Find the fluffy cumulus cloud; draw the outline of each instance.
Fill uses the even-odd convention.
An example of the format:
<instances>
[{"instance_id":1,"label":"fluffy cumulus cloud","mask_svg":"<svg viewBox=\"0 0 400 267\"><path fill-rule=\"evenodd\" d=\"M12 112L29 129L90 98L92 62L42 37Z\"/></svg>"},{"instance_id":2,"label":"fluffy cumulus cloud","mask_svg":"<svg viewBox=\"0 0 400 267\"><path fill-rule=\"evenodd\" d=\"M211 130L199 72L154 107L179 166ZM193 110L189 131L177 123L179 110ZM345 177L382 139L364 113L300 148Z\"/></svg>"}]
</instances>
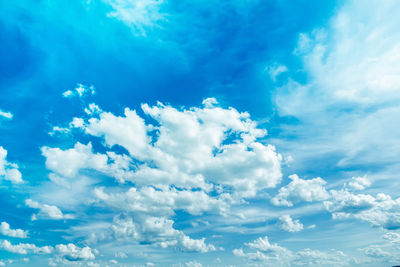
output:
<instances>
[{"instance_id":1,"label":"fluffy cumulus cloud","mask_svg":"<svg viewBox=\"0 0 400 267\"><path fill-rule=\"evenodd\" d=\"M325 188L326 181L320 178L314 178L309 180L301 179L296 175L292 175L288 177L292 180L287 186L281 188L276 196L271 199L271 203L277 206L291 206L295 203L304 201L309 202L326 200L329 196L329 195Z\"/></svg>"},{"instance_id":2,"label":"fluffy cumulus cloud","mask_svg":"<svg viewBox=\"0 0 400 267\"><path fill-rule=\"evenodd\" d=\"M53 252L53 248L51 246L47 246L39 247L33 244L27 243L21 243L13 245L12 243L7 240L4 240L0 241L0 248L3 249L12 253L23 254L33 253L34 254L49 254Z\"/></svg>"},{"instance_id":3,"label":"fluffy cumulus cloud","mask_svg":"<svg viewBox=\"0 0 400 267\"><path fill-rule=\"evenodd\" d=\"M93 103L91 110L84 110L88 118L74 118L68 129L76 128L84 134L102 140L104 147L102 152L95 152L91 143L85 144L77 142L72 148L42 147L42 154L46 159L46 166L51 172L49 176L50 180L60 186L88 177L101 175L114 178L117 183L112 186L95 186L85 203L114 212L115 216L110 226L105 228L103 233L93 233L87 236L88 242L118 240L155 245L161 247L175 246L184 251L207 252L217 250L216 246L205 243L205 238L193 239L180 230L175 229L173 217L179 212L185 212L192 216L200 216L206 213L226 216L229 212L231 206L241 202L245 198L255 198L262 190L275 187L281 180L281 157L272 146L258 141L266 135L266 131L257 127L257 123L251 120L248 113L242 113L233 108L223 109L214 98L205 99L201 108L179 109L159 103L155 106L142 105L142 112L145 116L139 116L139 112L126 108L122 117L102 110ZM31 200L27 200L27 205L40 210L39 215L44 214L51 218L69 218L55 206L43 205Z\"/></svg>"},{"instance_id":4,"label":"fluffy cumulus cloud","mask_svg":"<svg viewBox=\"0 0 400 267\"><path fill-rule=\"evenodd\" d=\"M183 232L173 228L174 221L163 217L143 216L131 218L133 217L119 215L115 217L113 223L109 229L111 236L117 240L124 241L132 240L143 243L153 244L162 247L176 246L180 248L184 251L204 252L215 251L216 249L213 245L205 243L205 238L199 239L192 239L184 234Z\"/></svg>"},{"instance_id":5,"label":"fluffy cumulus cloud","mask_svg":"<svg viewBox=\"0 0 400 267\"><path fill-rule=\"evenodd\" d=\"M279 218L279 225L282 230L289 232L297 232L303 230L304 227L302 223L298 220L293 220L291 216L287 215L285 215L280 217Z\"/></svg>"},{"instance_id":6,"label":"fluffy cumulus cloud","mask_svg":"<svg viewBox=\"0 0 400 267\"><path fill-rule=\"evenodd\" d=\"M95 89L93 85L88 86L81 84L77 84L76 88L73 90L68 90L62 93L63 97L67 98L76 97L83 97L87 95L91 95L95 94Z\"/></svg>"},{"instance_id":7,"label":"fluffy cumulus cloud","mask_svg":"<svg viewBox=\"0 0 400 267\"><path fill-rule=\"evenodd\" d=\"M396 229L400 228L400 215L399 211L400 203L400 198L396 199L392 199L389 195L382 193L377 194L376 197L368 194L354 194L346 190L335 191L337 190L331 190L332 199L324 202L324 204L327 210L332 213L333 218L339 219L342 218L354 218L368 222L375 226L379 226L388 229Z\"/></svg>"},{"instance_id":8,"label":"fluffy cumulus cloud","mask_svg":"<svg viewBox=\"0 0 400 267\"><path fill-rule=\"evenodd\" d=\"M0 225L0 233L7 236L21 238L27 238L28 236L28 231L27 231L20 229L11 229L9 224L6 222L2 222Z\"/></svg>"},{"instance_id":9,"label":"fluffy cumulus cloud","mask_svg":"<svg viewBox=\"0 0 400 267\"><path fill-rule=\"evenodd\" d=\"M39 209L39 213L37 214L33 214L32 216L32 220L36 220L38 217L42 218L59 220L62 219L70 219L74 218L74 216L70 214L63 214L62 212L57 206L45 204L42 204L31 199L26 199L25 202L26 206L27 206L34 209Z\"/></svg>"},{"instance_id":10,"label":"fluffy cumulus cloud","mask_svg":"<svg viewBox=\"0 0 400 267\"><path fill-rule=\"evenodd\" d=\"M69 261L80 261L93 260L95 259L95 255L98 251L94 250L87 246L82 248L75 245L71 243L70 243L66 245L62 244L56 245L56 251L58 255L64 258Z\"/></svg>"},{"instance_id":11,"label":"fluffy cumulus cloud","mask_svg":"<svg viewBox=\"0 0 400 267\"><path fill-rule=\"evenodd\" d=\"M14 163L11 163L6 160L7 154L7 150L0 146L0 178L10 181L14 184L19 184L23 183L22 176L19 170L18 169L18 165Z\"/></svg>"},{"instance_id":12,"label":"fluffy cumulus cloud","mask_svg":"<svg viewBox=\"0 0 400 267\"><path fill-rule=\"evenodd\" d=\"M240 113L233 108L225 109L215 106L209 99L204 102L204 108L194 108L187 110L179 110L169 106L159 105L151 107L146 104L142 105L143 112L157 122L157 125L146 124L145 120L137 115L136 111L125 109L124 116L120 117L107 112L101 113L99 118L92 118L88 120L85 130L88 134L104 138L105 143L110 147L117 145L124 147L129 153L131 157L144 162L144 164L139 165L132 180L138 183L150 185L165 184L173 184L185 188L206 187L206 183L220 184L234 189L239 195L252 197L259 190L274 187L280 182L281 176L280 164L281 158L275 151L274 147L257 142L257 138L265 136L266 132L257 128L256 123L250 120L248 113Z\"/></svg>"},{"instance_id":13,"label":"fluffy cumulus cloud","mask_svg":"<svg viewBox=\"0 0 400 267\"><path fill-rule=\"evenodd\" d=\"M371 182L367 177L353 177L351 181L348 184L349 187L355 190L363 190L371 186L372 183Z\"/></svg>"}]
</instances>

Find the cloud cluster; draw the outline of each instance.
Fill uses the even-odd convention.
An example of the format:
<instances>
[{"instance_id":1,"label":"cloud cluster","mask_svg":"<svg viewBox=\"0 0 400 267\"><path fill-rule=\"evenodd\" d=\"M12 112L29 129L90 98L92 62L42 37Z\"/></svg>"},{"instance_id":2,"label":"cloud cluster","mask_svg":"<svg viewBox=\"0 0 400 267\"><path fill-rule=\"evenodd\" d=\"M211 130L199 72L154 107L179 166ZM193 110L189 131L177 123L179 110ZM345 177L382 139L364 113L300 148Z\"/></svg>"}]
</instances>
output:
<instances>
[{"instance_id":1,"label":"cloud cluster","mask_svg":"<svg viewBox=\"0 0 400 267\"><path fill-rule=\"evenodd\" d=\"M34 209L39 209L39 213L37 214L33 214L32 216L32 220L36 220L38 216L43 218L59 220L62 219L70 219L74 218L74 216L70 214L63 214L62 212L57 206L45 204L42 204L31 199L26 199L25 202L26 206L27 206Z\"/></svg>"},{"instance_id":2,"label":"cloud cluster","mask_svg":"<svg viewBox=\"0 0 400 267\"><path fill-rule=\"evenodd\" d=\"M302 223L298 220L293 220L291 216L287 215L284 215L284 216L279 217L279 224L281 229L288 232L297 232L303 230L304 227Z\"/></svg>"},{"instance_id":3,"label":"cloud cluster","mask_svg":"<svg viewBox=\"0 0 400 267\"><path fill-rule=\"evenodd\" d=\"M9 252L23 255L28 254L44 254L51 255L55 256L54 260L63 264L68 265L75 262L94 260L95 258L95 254L98 254L98 251L87 246L85 247L79 247L74 244L70 243L66 245L62 244L59 244L54 247L50 246L44 246L40 247L34 244L29 243L25 243L13 244L7 240L0 240L0 249L3 249Z\"/></svg>"},{"instance_id":4,"label":"cloud cluster","mask_svg":"<svg viewBox=\"0 0 400 267\"><path fill-rule=\"evenodd\" d=\"M134 241L146 244L151 244L165 248L171 246L175 246L184 251L204 252L215 251L216 247L210 244L205 244L205 238L197 239L193 239L189 237L182 232L173 228L174 221L166 217L143 215L134 217L119 215L114 218L113 223L110 228L110 234L115 240Z\"/></svg>"},{"instance_id":5,"label":"cloud cluster","mask_svg":"<svg viewBox=\"0 0 400 267\"><path fill-rule=\"evenodd\" d=\"M0 233L7 236L21 238L27 238L28 236L28 231L27 231L20 229L11 229L9 224L6 222L1 222L0 227Z\"/></svg>"},{"instance_id":6,"label":"cloud cluster","mask_svg":"<svg viewBox=\"0 0 400 267\"><path fill-rule=\"evenodd\" d=\"M252 242L244 244L253 250L247 252L242 248L233 250L233 255L244 258L248 261L253 262L261 262L261 266L291 266L295 265L304 266L349 266L350 258L341 251L333 250L326 252L316 250L312 250L308 248L294 252L277 244L271 244L267 236L263 237L260 237Z\"/></svg>"},{"instance_id":7,"label":"cloud cluster","mask_svg":"<svg viewBox=\"0 0 400 267\"><path fill-rule=\"evenodd\" d=\"M323 179L319 178L314 178L309 180L301 179L296 175L292 175L288 177L292 180L287 186L281 188L276 196L271 199L271 204L278 206L286 206L291 207L295 203L306 201L306 202L321 201L329 198L329 194L326 190L324 186L326 183Z\"/></svg>"},{"instance_id":8,"label":"cloud cluster","mask_svg":"<svg viewBox=\"0 0 400 267\"><path fill-rule=\"evenodd\" d=\"M95 255L98 251L91 249L92 248L86 246L86 247L81 248L71 243L70 243L66 245L62 244L56 245L56 250L59 256L63 257L64 258L69 261L80 261L93 260L95 259Z\"/></svg>"},{"instance_id":9,"label":"cloud cluster","mask_svg":"<svg viewBox=\"0 0 400 267\"><path fill-rule=\"evenodd\" d=\"M351 180L348 184L349 187L355 190L363 190L371 186L372 183L371 182L367 177L354 177L353 176L352 181Z\"/></svg>"},{"instance_id":10,"label":"cloud cluster","mask_svg":"<svg viewBox=\"0 0 400 267\"><path fill-rule=\"evenodd\" d=\"M35 254L49 254L53 252L53 248L51 246L47 246L39 247L33 244L27 243L20 243L15 245L11 244L8 240L2 240L0 243L0 248L8 251L13 253L22 254L34 253Z\"/></svg>"},{"instance_id":11,"label":"cloud cluster","mask_svg":"<svg viewBox=\"0 0 400 267\"><path fill-rule=\"evenodd\" d=\"M18 165L14 163L11 163L6 160L7 154L7 150L0 146L0 178L10 181L14 184L20 184L24 182L22 179L22 175L18 169Z\"/></svg>"},{"instance_id":12,"label":"cloud cluster","mask_svg":"<svg viewBox=\"0 0 400 267\"><path fill-rule=\"evenodd\" d=\"M225 215L229 212L231 204L239 203L244 198L255 198L262 190L275 187L281 180L281 158L273 146L262 143L258 140L266 135L266 131L257 127L257 123L251 120L248 113L241 113L232 108L225 109L220 107L214 98L204 99L202 108L179 109L159 103L155 106L142 105L143 118L137 111L126 108L122 117L103 111L95 103L86 113L89 118L74 118L68 129L76 128L88 135L102 140L105 152L94 152L92 143L84 144L77 142L72 148L42 147L42 154L46 159L46 167L51 171L49 179L60 186L68 186L71 182L80 180L84 176L90 177L99 174L113 178L122 186L97 186L89 193L92 198L85 200L92 205L99 206L116 214L107 234L91 235L88 240L122 239L164 247L175 246L185 251L206 252L216 250L215 246L205 243L205 238L193 239L173 227L174 222L172 218L178 210L197 217L206 213ZM52 212L46 212L47 216L53 218L68 218L52 205ZM29 200L26 205L41 209L40 215L50 208Z\"/></svg>"},{"instance_id":13,"label":"cloud cluster","mask_svg":"<svg viewBox=\"0 0 400 267\"><path fill-rule=\"evenodd\" d=\"M396 199L392 199L390 196L380 192L376 197L368 194L354 194L346 190L335 191L337 190L331 190L332 199L324 202L326 209L332 213L333 218L356 218L371 223L372 225L382 227L391 230L400 228L400 214L399 210L400 206L400 198Z\"/></svg>"},{"instance_id":14,"label":"cloud cluster","mask_svg":"<svg viewBox=\"0 0 400 267\"><path fill-rule=\"evenodd\" d=\"M89 94L90 95L96 94L95 93L95 89L93 85L89 86L88 86L81 84L77 84L76 88L73 90L68 90L62 93L63 97L67 98L76 97L83 97Z\"/></svg>"}]
</instances>

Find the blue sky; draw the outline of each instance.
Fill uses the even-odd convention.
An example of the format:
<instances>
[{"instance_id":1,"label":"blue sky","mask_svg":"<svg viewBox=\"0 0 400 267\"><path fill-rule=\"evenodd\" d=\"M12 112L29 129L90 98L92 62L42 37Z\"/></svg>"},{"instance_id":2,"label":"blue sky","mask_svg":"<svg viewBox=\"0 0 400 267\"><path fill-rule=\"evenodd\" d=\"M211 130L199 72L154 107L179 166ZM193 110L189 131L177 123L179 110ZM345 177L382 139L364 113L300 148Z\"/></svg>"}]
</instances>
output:
<instances>
[{"instance_id":1,"label":"blue sky","mask_svg":"<svg viewBox=\"0 0 400 267\"><path fill-rule=\"evenodd\" d=\"M360 266L387 266L400 264L400 216L399 179L400 133L397 126L400 118L400 53L399 8L396 1L370 1L367 5L358 1L204 1L118 0L44 1L1 1L0 6L0 257L0 266Z\"/></svg>"}]
</instances>

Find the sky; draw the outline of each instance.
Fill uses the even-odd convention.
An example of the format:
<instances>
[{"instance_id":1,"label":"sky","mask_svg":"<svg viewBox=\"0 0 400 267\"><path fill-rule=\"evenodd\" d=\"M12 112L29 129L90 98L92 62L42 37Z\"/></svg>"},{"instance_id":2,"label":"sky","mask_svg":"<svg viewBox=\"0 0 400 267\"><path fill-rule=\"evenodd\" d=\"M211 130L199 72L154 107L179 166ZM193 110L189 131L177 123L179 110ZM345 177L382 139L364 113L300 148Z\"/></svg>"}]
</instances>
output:
<instances>
[{"instance_id":1,"label":"sky","mask_svg":"<svg viewBox=\"0 0 400 267\"><path fill-rule=\"evenodd\" d=\"M400 266L400 131L398 126L400 119L400 7L395 0L374 1L260 0L205 1L149 0L76 0L0 1L0 266L172 266L176 267L227 266Z\"/></svg>"}]
</instances>

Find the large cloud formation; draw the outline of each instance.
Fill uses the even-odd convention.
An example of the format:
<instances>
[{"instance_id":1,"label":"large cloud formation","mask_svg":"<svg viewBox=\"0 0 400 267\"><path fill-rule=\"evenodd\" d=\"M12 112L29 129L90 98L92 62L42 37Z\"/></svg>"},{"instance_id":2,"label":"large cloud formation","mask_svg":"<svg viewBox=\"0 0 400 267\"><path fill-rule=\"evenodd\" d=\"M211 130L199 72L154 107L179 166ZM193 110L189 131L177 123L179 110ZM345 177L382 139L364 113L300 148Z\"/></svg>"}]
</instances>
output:
<instances>
[{"instance_id":1,"label":"large cloud formation","mask_svg":"<svg viewBox=\"0 0 400 267\"><path fill-rule=\"evenodd\" d=\"M78 131L92 137L93 142L101 141L103 148L95 153L92 143L84 144L77 142L72 148L42 147L42 153L46 160L46 166L51 172L48 178L60 187L69 187L74 180L84 179L94 175L114 178L114 185L89 187L90 197L81 201L111 211L114 215L111 223L103 233L92 233L87 241L119 239L129 240L164 247L175 246L185 251L207 252L216 250L216 246L205 243L205 238L193 239L180 230L175 229L173 217L177 211L183 211L193 216L198 216L207 213L226 216L229 212L230 206L239 203L245 198L253 198L265 189L275 187L281 180L281 157L272 146L259 141L267 134L265 130L258 128L256 122L251 120L248 113L242 113L233 108L226 109L219 106L214 97L203 100L203 106L186 109L179 109L159 103L155 107L143 103L141 112L126 108L122 117L102 110L96 106L96 112L86 112L87 117L74 119L69 125L69 131ZM61 218L72 218L72 215L65 215L55 206L43 205L29 199L26 204L30 207L40 209L40 214L56 219ZM95 105L91 104L87 110L92 110Z\"/></svg>"}]
</instances>

